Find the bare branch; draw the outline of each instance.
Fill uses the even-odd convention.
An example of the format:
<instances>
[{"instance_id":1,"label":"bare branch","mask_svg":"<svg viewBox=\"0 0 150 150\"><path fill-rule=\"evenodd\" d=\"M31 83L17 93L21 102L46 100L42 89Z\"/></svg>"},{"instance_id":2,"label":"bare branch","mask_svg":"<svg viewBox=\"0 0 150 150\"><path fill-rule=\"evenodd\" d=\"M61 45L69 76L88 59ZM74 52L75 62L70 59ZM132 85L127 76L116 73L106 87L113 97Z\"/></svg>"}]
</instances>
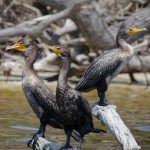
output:
<instances>
[{"instance_id":1,"label":"bare branch","mask_svg":"<svg viewBox=\"0 0 150 150\"><path fill-rule=\"evenodd\" d=\"M16 1L17 0L12 0L12 1L5 9L3 13L5 14L3 15L6 15L10 8L14 5L19 5L24 7L33 11L38 15L36 16L41 16L42 15L40 11L36 8L30 5Z\"/></svg>"},{"instance_id":2,"label":"bare branch","mask_svg":"<svg viewBox=\"0 0 150 150\"><path fill-rule=\"evenodd\" d=\"M76 5L72 6L74 7L70 7L62 11L57 13L57 14L48 15L41 17L39 17L29 21L26 21L17 25L13 27L8 28L1 30L0 31L0 41L3 41L7 39L8 38L15 36L25 35L36 36L42 33L43 30L51 24L49 23L51 23L63 18L66 18L71 15L75 8L77 7L80 8Z\"/></svg>"},{"instance_id":3,"label":"bare branch","mask_svg":"<svg viewBox=\"0 0 150 150\"><path fill-rule=\"evenodd\" d=\"M67 41L62 42L62 44L70 46L74 46L81 45L85 44L86 42L85 38L81 37L81 38L72 39Z\"/></svg>"}]
</instances>

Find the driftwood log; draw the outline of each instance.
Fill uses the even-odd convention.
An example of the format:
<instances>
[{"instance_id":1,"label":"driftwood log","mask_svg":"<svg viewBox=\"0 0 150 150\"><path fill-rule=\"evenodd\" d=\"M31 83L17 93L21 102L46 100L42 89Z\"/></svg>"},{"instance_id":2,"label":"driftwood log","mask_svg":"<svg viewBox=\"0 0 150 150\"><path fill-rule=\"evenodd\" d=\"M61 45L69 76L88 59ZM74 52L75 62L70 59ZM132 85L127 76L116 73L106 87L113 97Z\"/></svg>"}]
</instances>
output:
<instances>
[{"instance_id":1,"label":"driftwood log","mask_svg":"<svg viewBox=\"0 0 150 150\"><path fill-rule=\"evenodd\" d=\"M50 25L50 23L57 21L60 19L66 18L69 17L72 12L76 11L81 7L77 4L67 8L66 9L59 12L55 14L46 15L41 17L38 17L34 19L27 21L21 23L15 26L11 27L1 30L0 31L0 41L4 41L9 38L11 37L24 35L28 35L32 37L41 37L43 34L44 29Z\"/></svg>"},{"instance_id":2,"label":"driftwood log","mask_svg":"<svg viewBox=\"0 0 150 150\"><path fill-rule=\"evenodd\" d=\"M96 116L99 121L109 129L109 130L116 139L118 142L122 150L138 150L142 148L137 144L137 143L130 131L126 126L122 120L121 119L119 115L116 111L116 106L112 105L105 106L105 107L94 104L92 107L92 114ZM36 150L59 150L60 146L56 144L50 142L42 138L39 138L36 144ZM80 148L75 148L71 150L76 150Z\"/></svg>"},{"instance_id":3,"label":"driftwood log","mask_svg":"<svg viewBox=\"0 0 150 150\"><path fill-rule=\"evenodd\" d=\"M150 31L150 8L148 7L135 12L131 16L125 17L126 19L115 25L108 26L105 22L107 22L107 18L103 16L103 12L98 12L102 9L96 7L96 6L93 2L86 0L36 0L47 6L49 5L53 8L60 10L56 14L52 14L43 16L38 15L40 17L27 21L21 23L12 27L6 28L0 31L0 41L4 41L11 37L23 35L28 35L34 37L38 37L42 39L42 41L47 42L49 45L54 43L50 41L51 37L45 34L45 29L51 25L52 23L61 19L71 18L74 22L71 26L67 27L61 29L56 31L56 34L60 35L60 36L72 31L79 29L83 36L78 38L67 41L64 40L61 44L71 45L76 47L77 46L84 43L88 44L91 49L96 50L102 49L105 50L117 47L116 46L115 38L117 33L120 26L123 22L128 27L134 26L141 27L145 27L149 30L140 36L142 36ZM143 60L143 66L137 58L133 59L129 65L131 71L144 71L150 71L149 59L149 55L145 56L141 56L141 60ZM129 41L132 41L138 38L136 37ZM83 2L90 2L88 3L83 4ZM44 68L43 66L39 68ZM125 72L128 70L126 68ZM43 61L40 62L43 63Z\"/></svg>"},{"instance_id":4,"label":"driftwood log","mask_svg":"<svg viewBox=\"0 0 150 150\"><path fill-rule=\"evenodd\" d=\"M119 115L116 111L116 106L112 105L105 106L105 107L97 105L93 105L92 110L92 114L94 114L97 118L97 119L101 121L101 123L108 127L109 130L112 134L117 140L119 144L120 145L122 150L137 150L142 149L138 145L130 131L126 126L122 120Z\"/></svg>"},{"instance_id":5,"label":"driftwood log","mask_svg":"<svg viewBox=\"0 0 150 150\"><path fill-rule=\"evenodd\" d=\"M111 49L116 47L116 43L115 39L121 24L124 22L124 23L127 28L132 26L133 27L143 27L147 28L150 33L150 8L148 8L142 9L137 12L134 13L130 16L124 21L121 22L116 25L108 26L107 25L103 16L103 14L99 14L96 9L94 5L91 3L86 5L86 7L82 8L80 11L72 13L70 17L75 23L86 40L90 48L94 50L102 49L105 50ZM39 0L37 1L47 6L49 6L48 5L59 10L60 10L64 9L81 2L85 1L87 0L61 0L61 3L60 0ZM130 41L136 40L138 38L136 37L130 39ZM142 36L148 33L149 32L141 33L141 37ZM75 28L74 26L73 29Z\"/></svg>"},{"instance_id":6,"label":"driftwood log","mask_svg":"<svg viewBox=\"0 0 150 150\"><path fill-rule=\"evenodd\" d=\"M116 48L116 35L122 24L124 24L125 28L136 27L140 27L138 28L144 27L148 29L148 32L143 33L139 34L136 36L129 39L129 42L132 42L136 40L140 37L141 37L150 32L150 9L149 7L141 9L138 10L131 14L127 17L123 16L122 17L116 16L116 20L119 20L118 23L110 26L108 25L107 20L109 20L107 16L106 18L103 11L103 6L105 5L99 6L98 6L96 2L92 1L90 1L90 3L85 5L79 11L72 13L69 17L73 20L76 25L72 24L67 31L69 32L74 30L79 29L85 39L86 43L91 49L96 51L101 49L102 50L107 50L111 49ZM87 0L38 0L38 2L42 4L47 6L51 6L53 8L60 10L67 8L77 3L89 1ZM133 64L129 63L127 70L131 73L129 74L132 82L133 82L133 78L135 81L137 81L133 77L133 72L138 71L140 70L135 68L134 69L135 63ZM147 65L142 65L140 64L145 64L141 60L138 68L147 68ZM62 35L67 32L64 30L56 33ZM130 9L132 5L131 1L130 4L125 8L123 9ZM104 1L103 0L99 0L103 5ZM70 45L72 44L70 43L64 43ZM144 69L145 71L148 71L148 69ZM135 62L140 62L136 59L137 61ZM110 8L106 8L104 9L108 9ZM146 58L142 57L142 59Z\"/></svg>"},{"instance_id":7,"label":"driftwood log","mask_svg":"<svg viewBox=\"0 0 150 150\"><path fill-rule=\"evenodd\" d=\"M36 144L35 148L33 149L36 150L58 150L62 147L60 145L50 142L45 139L40 137L37 141ZM71 149L66 149L69 150L79 150L79 148L69 148Z\"/></svg>"},{"instance_id":8,"label":"driftwood log","mask_svg":"<svg viewBox=\"0 0 150 150\"><path fill-rule=\"evenodd\" d=\"M83 35L90 48L94 49L92 50L97 50L101 49L106 50L111 49L116 47L116 44L115 39L121 24L124 23L127 28L132 26L132 27L136 26L137 27L146 27L150 33L150 8L146 8L142 9L137 12L134 13L125 20L122 21L116 25L109 26L106 24L107 20L103 15L104 14L98 11L102 8L96 8L95 4L89 0L36 0L39 2L46 5L46 6L50 6L57 9L62 11L52 15L48 15L33 19L33 20L23 22L13 27L8 28L1 30L0 31L0 41L4 41L9 38L12 37L22 35L28 35L36 37L46 38L45 34L43 33L44 29L50 25L50 23L55 22L53 21L58 21L59 19L70 18L74 21L80 31ZM67 30L75 30L77 29L73 24L73 28ZM59 31L58 33L62 34L66 33L66 31ZM138 38L136 37L130 39L130 41L136 40ZM149 32L141 33L141 37L142 36L148 33ZM84 7L82 7L83 3L84 2L89 2L84 5Z\"/></svg>"}]
</instances>

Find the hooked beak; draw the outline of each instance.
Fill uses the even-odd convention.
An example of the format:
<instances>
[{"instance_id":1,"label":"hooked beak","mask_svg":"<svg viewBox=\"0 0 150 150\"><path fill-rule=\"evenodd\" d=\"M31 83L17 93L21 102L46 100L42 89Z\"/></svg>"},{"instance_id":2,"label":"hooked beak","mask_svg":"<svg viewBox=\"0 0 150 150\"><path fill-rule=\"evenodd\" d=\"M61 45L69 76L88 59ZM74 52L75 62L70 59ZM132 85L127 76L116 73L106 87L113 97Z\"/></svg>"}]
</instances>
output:
<instances>
[{"instance_id":1,"label":"hooked beak","mask_svg":"<svg viewBox=\"0 0 150 150\"><path fill-rule=\"evenodd\" d=\"M26 51L25 50L25 45L22 43L16 43L16 44L6 47L7 52L9 50L16 50L22 52Z\"/></svg>"},{"instance_id":2,"label":"hooked beak","mask_svg":"<svg viewBox=\"0 0 150 150\"><path fill-rule=\"evenodd\" d=\"M145 28L139 28L141 29L136 28L132 28L128 31L128 35L132 36L138 34L136 33L147 31L147 29Z\"/></svg>"},{"instance_id":3,"label":"hooked beak","mask_svg":"<svg viewBox=\"0 0 150 150\"><path fill-rule=\"evenodd\" d=\"M50 46L46 44L44 44L44 47L48 48L51 52L56 54L57 56L61 56L61 54L60 47L55 45L54 46Z\"/></svg>"}]
</instances>

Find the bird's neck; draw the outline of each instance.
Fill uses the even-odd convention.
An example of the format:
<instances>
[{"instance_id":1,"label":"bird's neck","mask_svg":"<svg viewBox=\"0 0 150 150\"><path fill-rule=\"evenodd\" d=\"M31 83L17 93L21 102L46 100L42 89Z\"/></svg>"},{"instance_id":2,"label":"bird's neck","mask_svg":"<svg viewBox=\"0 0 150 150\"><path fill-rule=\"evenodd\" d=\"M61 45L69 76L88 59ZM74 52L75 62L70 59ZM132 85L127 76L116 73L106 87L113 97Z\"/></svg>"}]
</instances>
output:
<instances>
[{"instance_id":1,"label":"bird's neck","mask_svg":"<svg viewBox=\"0 0 150 150\"><path fill-rule=\"evenodd\" d=\"M121 48L123 48L125 44L127 44L126 40L122 38L117 37L119 38L117 39L116 43L117 41L117 46Z\"/></svg>"},{"instance_id":2,"label":"bird's neck","mask_svg":"<svg viewBox=\"0 0 150 150\"><path fill-rule=\"evenodd\" d=\"M59 76L58 80L58 84L59 86L64 85L62 86L66 85L67 86L68 85L67 82L70 69L71 63L71 58L67 57L63 58L62 59L62 64Z\"/></svg>"},{"instance_id":3,"label":"bird's neck","mask_svg":"<svg viewBox=\"0 0 150 150\"><path fill-rule=\"evenodd\" d=\"M35 74L34 67L33 69L33 64L32 64L25 62L25 64L23 72L23 76L28 76L32 74Z\"/></svg>"},{"instance_id":4,"label":"bird's neck","mask_svg":"<svg viewBox=\"0 0 150 150\"><path fill-rule=\"evenodd\" d=\"M25 63L25 67L29 69L33 70L33 65L35 61L35 57L33 55L31 56L27 58L26 57Z\"/></svg>"},{"instance_id":5,"label":"bird's neck","mask_svg":"<svg viewBox=\"0 0 150 150\"><path fill-rule=\"evenodd\" d=\"M37 59L38 55L38 50L36 46L34 45L33 44L30 48L34 51L30 54L31 55L25 58L25 62L24 73L23 71L24 75L28 74L26 75L33 74L34 73L35 75L35 73L33 65Z\"/></svg>"},{"instance_id":6,"label":"bird's neck","mask_svg":"<svg viewBox=\"0 0 150 150\"><path fill-rule=\"evenodd\" d=\"M134 50L131 45L126 42L126 39L120 38L117 40L117 44L118 46L121 50L121 51L129 53L132 53L133 55L134 51Z\"/></svg>"}]
</instances>

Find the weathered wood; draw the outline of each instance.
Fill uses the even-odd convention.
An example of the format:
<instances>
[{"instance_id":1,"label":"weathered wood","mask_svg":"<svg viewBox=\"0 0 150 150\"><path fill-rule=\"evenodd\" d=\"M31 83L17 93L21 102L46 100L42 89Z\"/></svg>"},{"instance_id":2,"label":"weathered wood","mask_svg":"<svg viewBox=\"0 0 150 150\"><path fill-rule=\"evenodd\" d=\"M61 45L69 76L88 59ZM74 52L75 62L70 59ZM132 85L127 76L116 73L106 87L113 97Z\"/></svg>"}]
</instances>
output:
<instances>
[{"instance_id":1,"label":"weathered wood","mask_svg":"<svg viewBox=\"0 0 150 150\"><path fill-rule=\"evenodd\" d=\"M60 146L54 143L52 143L43 138L40 137L40 139L39 137L36 143L35 148L32 150L36 150L34 149L39 150L59 150L60 148ZM31 145L31 147L32 147L32 146Z\"/></svg>"},{"instance_id":2,"label":"weathered wood","mask_svg":"<svg viewBox=\"0 0 150 150\"><path fill-rule=\"evenodd\" d=\"M116 47L116 43L115 39L121 24L124 22L125 26L128 28L132 26L133 27L146 27L150 32L150 8L141 9L140 11L134 13L130 16L124 21L121 22L116 25L111 25L113 26L108 27L105 21L105 16L104 18L102 13L102 15L98 14L98 13L92 5L92 3L83 8L78 12L74 12L72 16L71 17L72 19L76 24L86 40L90 48L92 48L94 50L102 49L105 50L111 49ZM40 2L46 5L49 5L59 10L69 7L73 5L82 1L85 1L86 3L86 0L61 0L61 3L60 0L37 0ZM137 36L134 36L136 37L130 39L130 41L133 41L137 39ZM142 36L148 33L149 32L144 32L146 33L141 33L141 37Z\"/></svg>"},{"instance_id":3,"label":"weathered wood","mask_svg":"<svg viewBox=\"0 0 150 150\"><path fill-rule=\"evenodd\" d=\"M39 37L41 33L42 35L43 30L51 24L49 23L51 23L58 20L63 18L67 18L74 10L74 9L79 8L78 5L74 5L71 7L69 7L62 11L55 14L46 15L41 17L36 18L28 21L23 22L13 27L5 28L7 29L0 30L0 41L3 41L11 37L23 35L29 35L33 37L37 36L38 35Z\"/></svg>"},{"instance_id":4,"label":"weathered wood","mask_svg":"<svg viewBox=\"0 0 150 150\"><path fill-rule=\"evenodd\" d=\"M60 145L50 142L45 139L40 137L37 141L34 149L32 150L58 150L62 147ZM65 149L68 150L81 150L78 148L68 148L70 149Z\"/></svg>"},{"instance_id":5,"label":"weathered wood","mask_svg":"<svg viewBox=\"0 0 150 150\"><path fill-rule=\"evenodd\" d=\"M122 120L119 115L116 111L116 106L112 105L105 106L105 107L94 104L92 107L92 114L95 115L100 122L101 123L107 127L118 142L122 150L138 150L142 148L137 144L137 143L129 129L126 126ZM43 138L39 138L36 144L36 150L59 150L60 148L60 146L54 143L52 143ZM72 148L74 149L69 149L72 150L76 150L80 148Z\"/></svg>"},{"instance_id":6,"label":"weathered wood","mask_svg":"<svg viewBox=\"0 0 150 150\"><path fill-rule=\"evenodd\" d=\"M121 119L119 115L116 111L116 106L112 105L105 106L105 107L97 105L93 105L92 108L92 112L97 118L103 124L108 127L108 128L112 134L117 140L120 145L122 150L139 150L140 148L134 138L130 131L126 126L122 120Z\"/></svg>"}]
</instances>

